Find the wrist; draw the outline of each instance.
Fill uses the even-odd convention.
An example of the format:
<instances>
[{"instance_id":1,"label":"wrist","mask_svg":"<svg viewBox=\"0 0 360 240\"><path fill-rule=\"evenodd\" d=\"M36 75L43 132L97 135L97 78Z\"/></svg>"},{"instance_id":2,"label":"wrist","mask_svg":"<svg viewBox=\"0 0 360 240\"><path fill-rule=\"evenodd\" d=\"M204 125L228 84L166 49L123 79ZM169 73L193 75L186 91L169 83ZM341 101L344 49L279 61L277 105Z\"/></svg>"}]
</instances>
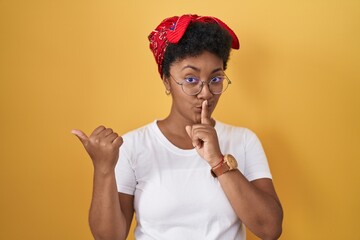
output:
<instances>
[{"instance_id":1,"label":"wrist","mask_svg":"<svg viewBox=\"0 0 360 240\"><path fill-rule=\"evenodd\" d=\"M97 167L94 166L94 175L100 177L104 177L111 176L115 175L115 168L111 168Z\"/></svg>"},{"instance_id":2,"label":"wrist","mask_svg":"<svg viewBox=\"0 0 360 240\"><path fill-rule=\"evenodd\" d=\"M235 158L231 155L229 154L225 154L227 155L223 156L222 161L217 165L212 168L210 172L213 177L218 177L227 172L237 169L237 162Z\"/></svg>"},{"instance_id":3,"label":"wrist","mask_svg":"<svg viewBox=\"0 0 360 240\"><path fill-rule=\"evenodd\" d=\"M216 159L216 160L209 162L209 166L210 165L212 169L215 168L216 168L222 164L224 160L224 155L220 154Z\"/></svg>"}]
</instances>

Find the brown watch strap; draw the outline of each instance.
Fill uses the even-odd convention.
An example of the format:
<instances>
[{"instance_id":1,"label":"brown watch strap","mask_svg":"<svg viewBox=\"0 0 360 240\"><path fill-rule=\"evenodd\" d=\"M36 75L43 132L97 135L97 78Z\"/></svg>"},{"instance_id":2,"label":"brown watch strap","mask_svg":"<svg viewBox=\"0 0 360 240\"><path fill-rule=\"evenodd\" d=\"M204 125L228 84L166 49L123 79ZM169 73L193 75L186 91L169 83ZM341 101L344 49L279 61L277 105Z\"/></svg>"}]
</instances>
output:
<instances>
[{"instance_id":1,"label":"brown watch strap","mask_svg":"<svg viewBox=\"0 0 360 240\"><path fill-rule=\"evenodd\" d=\"M230 167L228 165L225 161L222 161L222 163L214 168L211 169L211 173L213 177L218 177L227 172L230 171Z\"/></svg>"}]
</instances>

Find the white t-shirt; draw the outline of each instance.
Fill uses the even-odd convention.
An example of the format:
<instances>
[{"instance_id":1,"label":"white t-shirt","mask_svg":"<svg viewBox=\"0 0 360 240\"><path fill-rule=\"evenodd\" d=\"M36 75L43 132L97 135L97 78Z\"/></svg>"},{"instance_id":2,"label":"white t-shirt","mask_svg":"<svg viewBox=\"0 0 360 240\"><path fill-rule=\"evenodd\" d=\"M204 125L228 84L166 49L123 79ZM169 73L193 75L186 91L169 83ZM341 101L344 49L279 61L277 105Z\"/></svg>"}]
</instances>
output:
<instances>
[{"instance_id":1,"label":"white t-shirt","mask_svg":"<svg viewBox=\"0 0 360 240\"><path fill-rule=\"evenodd\" d=\"M231 240L235 239L240 240L245 239L245 229L232 208L219 183L217 178L212 177L208 163L199 156L195 149L189 150L180 149L172 144L162 133L157 125L157 120L150 124L128 133L123 136L124 142L120 149L120 157L116 169L116 179L118 191L127 194L134 195L134 205L137 222L135 236L137 240L177 240L204 239L209 240L222 239ZM249 181L261 178L271 178L271 176L266 157L260 142L253 132L245 128L236 127L217 122L215 128L217 132L222 154L231 154L237 159L239 169Z\"/></svg>"}]
</instances>

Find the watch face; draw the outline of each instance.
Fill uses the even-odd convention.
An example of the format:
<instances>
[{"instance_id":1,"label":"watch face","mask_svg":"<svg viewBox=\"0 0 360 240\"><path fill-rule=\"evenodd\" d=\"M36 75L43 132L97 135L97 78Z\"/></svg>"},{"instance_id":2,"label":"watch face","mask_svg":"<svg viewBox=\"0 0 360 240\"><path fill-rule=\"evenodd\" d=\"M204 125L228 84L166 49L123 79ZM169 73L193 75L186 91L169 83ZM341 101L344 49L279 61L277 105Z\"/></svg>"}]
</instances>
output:
<instances>
[{"instance_id":1,"label":"watch face","mask_svg":"<svg viewBox=\"0 0 360 240\"><path fill-rule=\"evenodd\" d=\"M237 162L235 158L231 155L226 155L226 160L231 169L233 169L237 168Z\"/></svg>"}]
</instances>

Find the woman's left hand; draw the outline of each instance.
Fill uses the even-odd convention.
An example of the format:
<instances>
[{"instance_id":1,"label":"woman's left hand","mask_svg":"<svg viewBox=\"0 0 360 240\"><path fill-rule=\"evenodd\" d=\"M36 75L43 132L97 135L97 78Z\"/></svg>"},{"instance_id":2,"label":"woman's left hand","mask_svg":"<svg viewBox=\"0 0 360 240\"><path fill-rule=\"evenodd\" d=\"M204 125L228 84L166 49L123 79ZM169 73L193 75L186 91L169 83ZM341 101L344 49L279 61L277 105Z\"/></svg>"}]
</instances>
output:
<instances>
[{"instance_id":1,"label":"woman's left hand","mask_svg":"<svg viewBox=\"0 0 360 240\"><path fill-rule=\"evenodd\" d=\"M186 126L187 133L192 140L193 145L196 149L200 156L208 162L211 167L213 167L218 164L221 160L223 156L220 150L217 134L215 129L212 125L208 108L208 103L206 99L202 104L201 119L201 124L195 124L191 126Z\"/></svg>"}]
</instances>

